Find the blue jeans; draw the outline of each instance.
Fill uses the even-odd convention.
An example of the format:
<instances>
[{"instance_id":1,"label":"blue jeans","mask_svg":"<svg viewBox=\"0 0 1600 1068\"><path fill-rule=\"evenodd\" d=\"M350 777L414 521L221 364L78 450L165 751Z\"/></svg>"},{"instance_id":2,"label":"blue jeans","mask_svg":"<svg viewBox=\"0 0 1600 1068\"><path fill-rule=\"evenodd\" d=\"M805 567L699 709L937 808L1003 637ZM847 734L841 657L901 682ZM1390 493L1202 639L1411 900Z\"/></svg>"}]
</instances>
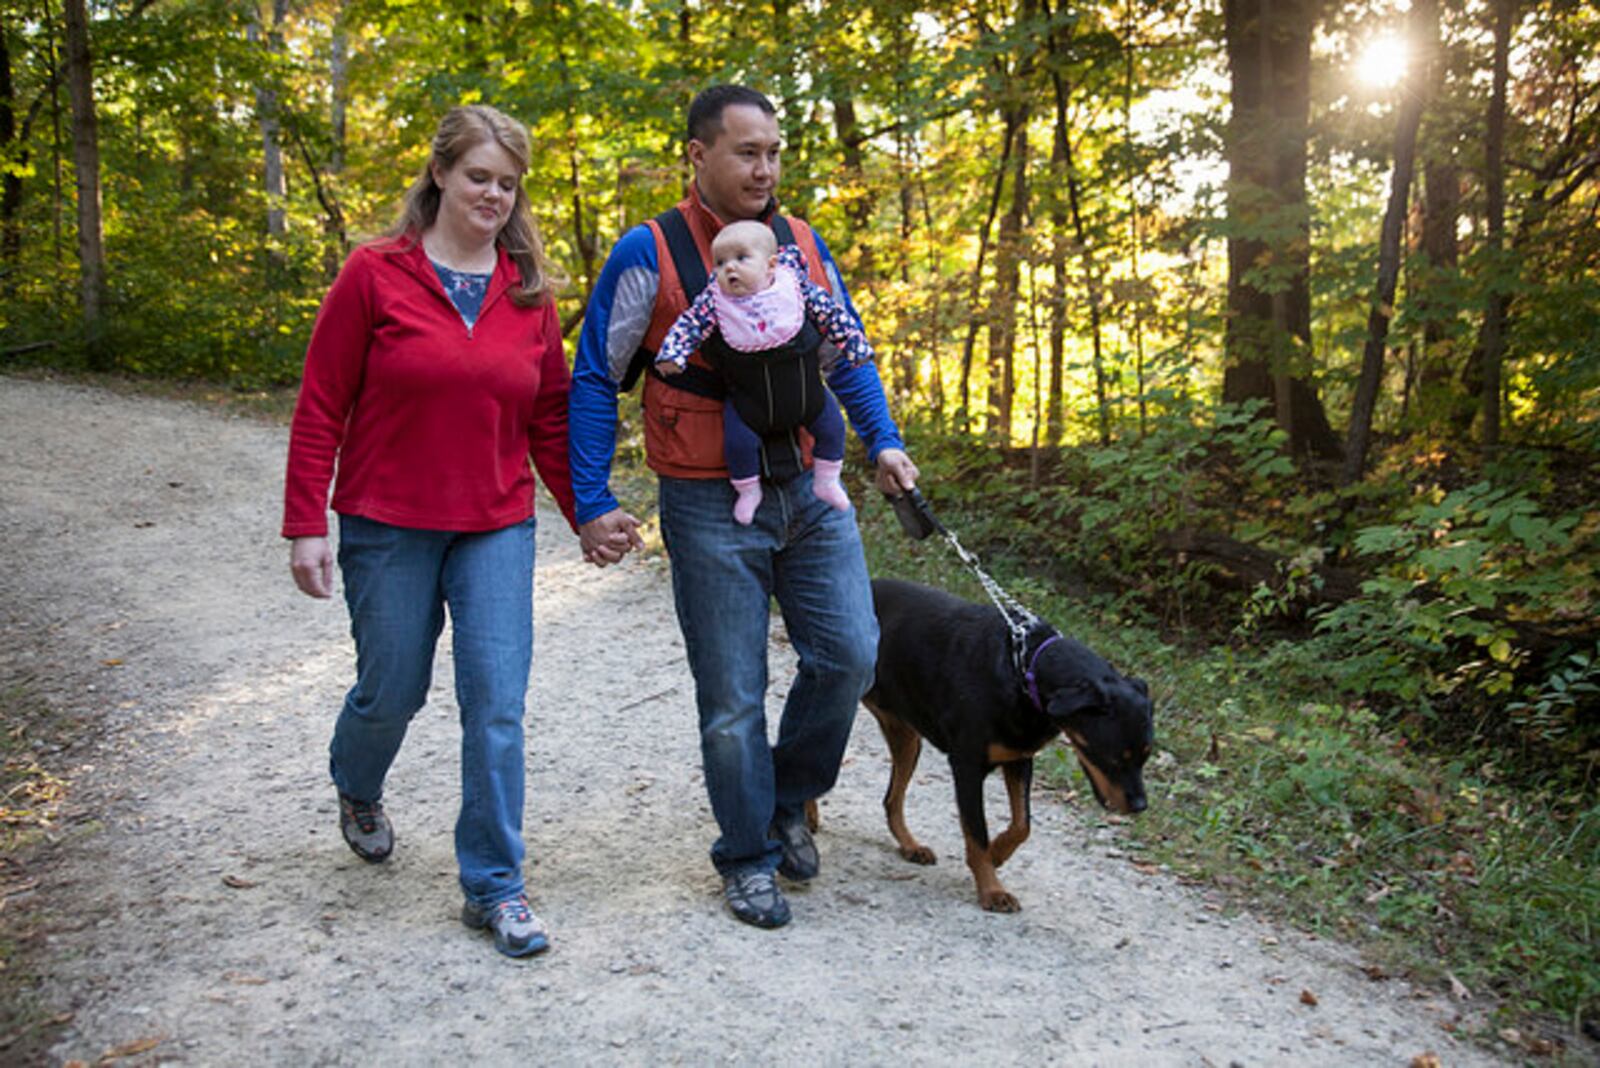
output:
<instances>
[{"instance_id":1,"label":"blue jeans","mask_svg":"<svg viewBox=\"0 0 1600 1068\"><path fill-rule=\"evenodd\" d=\"M710 850L713 863L721 874L753 869L774 870L782 850L768 828L803 818L803 805L834 785L859 701L872 683L878 634L867 571L853 510L840 512L813 496L809 471L781 485L768 487L752 524L744 527L729 520L735 493L725 479L659 479L661 530L671 561L675 602L696 690L705 780L721 835ZM765 713L769 602L775 596L800 663L786 700L775 745L769 745Z\"/></svg>"},{"instance_id":2,"label":"blue jeans","mask_svg":"<svg viewBox=\"0 0 1600 1068\"><path fill-rule=\"evenodd\" d=\"M486 906L522 894L524 775L523 714L531 664L535 520L488 532L466 533L402 528L355 516L341 516L338 555L357 654L357 680L345 699L330 746L330 771L337 789L358 800L376 801L413 716L426 703L436 646L447 608L452 622L456 693L460 712L462 799L454 835L462 890L471 902Z\"/></svg>"}]
</instances>

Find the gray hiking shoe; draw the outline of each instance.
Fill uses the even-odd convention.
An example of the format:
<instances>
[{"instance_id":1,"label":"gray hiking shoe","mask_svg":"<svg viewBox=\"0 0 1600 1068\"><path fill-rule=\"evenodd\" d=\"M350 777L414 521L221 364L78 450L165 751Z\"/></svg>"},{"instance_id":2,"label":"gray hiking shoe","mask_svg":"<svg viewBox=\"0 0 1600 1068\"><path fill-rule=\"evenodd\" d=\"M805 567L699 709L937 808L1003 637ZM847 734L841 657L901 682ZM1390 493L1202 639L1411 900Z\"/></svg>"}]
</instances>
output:
<instances>
[{"instance_id":1,"label":"gray hiking shoe","mask_svg":"<svg viewBox=\"0 0 1600 1068\"><path fill-rule=\"evenodd\" d=\"M724 890L725 898L734 915L742 921L763 928L776 928L787 924L791 918L790 909L772 874L762 870L750 870L725 876Z\"/></svg>"},{"instance_id":2,"label":"gray hiking shoe","mask_svg":"<svg viewBox=\"0 0 1600 1068\"><path fill-rule=\"evenodd\" d=\"M542 923L532 911L525 895L519 896L487 906L479 906L467 901L463 906L461 917L464 924L473 929L489 928L493 932L495 948L507 956L520 957L539 953L549 948L549 939Z\"/></svg>"},{"instance_id":3,"label":"gray hiking shoe","mask_svg":"<svg viewBox=\"0 0 1600 1068\"><path fill-rule=\"evenodd\" d=\"M341 833L352 851L369 863L383 862L392 853L394 842L393 830L380 801L362 802L340 792L339 799Z\"/></svg>"},{"instance_id":4,"label":"gray hiking shoe","mask_svg":"<svg viewBox=\"0 0 1600 1068\"><path fill-rule=\"evenodd\" d=\"M777 869L779 874L795 882L805 882L815 877L819 870L820 862L818 850L811 832L803 819L786 825L774 824L769 833L782 845L782 853Z\"/></svg>"}]
</instances>

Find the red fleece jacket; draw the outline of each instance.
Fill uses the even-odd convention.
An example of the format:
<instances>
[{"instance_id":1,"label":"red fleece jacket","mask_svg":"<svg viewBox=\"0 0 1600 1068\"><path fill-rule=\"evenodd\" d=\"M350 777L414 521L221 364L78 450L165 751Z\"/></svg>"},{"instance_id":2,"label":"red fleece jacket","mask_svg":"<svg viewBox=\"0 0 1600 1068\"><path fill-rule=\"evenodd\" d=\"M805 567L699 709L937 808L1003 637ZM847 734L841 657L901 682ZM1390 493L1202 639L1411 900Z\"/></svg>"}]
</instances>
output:
<instances>
[{"instance_id":1,"label":"red fleece jacket","mask_svg":"<svg viewBox=\"0 0 1600 1068\"><path fill-rule=\"evenodd\" d=\"M567 441L569 375L555 306L518 307L507 292L518 277L514 262L502 249L474 328L466 327L421 246L389 240L356 248L321 305L307 353L303 381L291 427L282 532L285 537L326 535L328 490L337 463L332 510L403 527L455 531L490 531L524 521L534 513L534 466L571 526L575 524Z\"/></svg>"}]
</instances>

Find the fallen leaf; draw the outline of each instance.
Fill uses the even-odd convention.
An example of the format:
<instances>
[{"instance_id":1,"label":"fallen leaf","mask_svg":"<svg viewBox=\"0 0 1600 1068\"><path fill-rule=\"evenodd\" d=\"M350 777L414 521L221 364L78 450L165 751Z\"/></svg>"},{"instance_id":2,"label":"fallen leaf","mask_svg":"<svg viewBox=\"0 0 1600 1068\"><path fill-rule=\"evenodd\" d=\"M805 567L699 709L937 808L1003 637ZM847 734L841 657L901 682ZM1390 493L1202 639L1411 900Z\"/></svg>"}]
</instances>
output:
<instances>
[{"instance_id":1,"label":"fallen leaf","mask_svg":"<svg viewBox=\"0 0 1600 1068\"><path fill-rule=\"evenodd\" d=\"M1303 989L1300 994L1299 1000L1303 1004L1314 1007L1319 1004L1318 998L1308 989Z\"/></svg>"},{"instance_id":2,"label":"fallen leaf","mask_svg":"<svg viewBox=\"0 0 1600 1068\"><path fill-rule=\"evenodd\" d=\"M124 662L119 658L103 659L101 663L105 666L112 667L121 666Z\"/></svg>"},{"instance_id":3,"label":"fallen leaf","mask_svg":"<svg viewBox=\"0 0 1600 1068\"><path fill-rule=\"evenodd\" d=\"M1377 965L1368 965L1362 969L1369 979L1373 981L1384 981L1390 977L1381 966Z\"/></svg>"},{"instance_id":4,"label":"fallen leaf","mask_svg":"<svg viewBox=\"0 0 1600 1068\"><path fill-rule=\"evenodd\" d=\"M1159 869L1157 865L1146 862L1139 861L1135 861L1132 866L1141 874L1153 876L1159 874Z\"/></svg>"},{"instance_id":5,"label":"fallen leaf","mask_svg":"<svg viewBox=\"0 0 1600 1068\"><path fill-rule=\"evenodd\" d=\"M117 1047L101 1055L98 1063L103 1064L109 1061L137 1055L153 1049L166 1041L166 1035L156 1035L132 1041Z\"/></svg>"},{"instance_id":6,"label":"fallen leaf","mask_svg":"<svg viewBox=\"0 0 1600 1068\"><path fill-rule=\"evenodd\" d=\"M267 978L231 970L224 973L222 977L226 981L238 985L264 985L268 982Z\"/></svg>"},{"instance_id":7,"label":"fallen leaf","mask_svg":"<svg viewBox=\"0 0 1600 1068\"><path fill-rule=\"evenodd\" d=\"M232 874L224 875L222 880L223 884L231 888L242 889L252 888L258 885L257 883Z\"/></svg>"},{"instance_id":8,"label":"fallen leaf","mask_svg":"<svg viewBox=\"0 0 1600 1068\"><path fill-rule=\"evenodd\" d=\"M1470 1000L1472 995L1469 989L1454 976L1453 973L1446 972L1446 976L1449 982L1452 997L1460 1001Z\"/></svg>"},{"instance_id":9,"label":"fallen leaf","mask_svg":"<svg viewBox=\"0 0 1600 1068\"><path fill-rule=\"evenodd\" d=\"M1499 1037L1506 1042L1512 1045L1521 1045L1522 1037L1519 1031L1513 1028L1505 1028L1498 1032Z\"/></svg>"},{"instance_id":10,"label":"fallen leaf","mask_svg":"<svg viewBox=\"0 0 1600 1068\"><path fill-rule=\"evenodd\" d=\"M1413 1057L1410 1063L1410 1068L1442 1068L1442 1063L1437 1054L1432 1051L1427 1051Z\"/></svg>"}]
</instances>

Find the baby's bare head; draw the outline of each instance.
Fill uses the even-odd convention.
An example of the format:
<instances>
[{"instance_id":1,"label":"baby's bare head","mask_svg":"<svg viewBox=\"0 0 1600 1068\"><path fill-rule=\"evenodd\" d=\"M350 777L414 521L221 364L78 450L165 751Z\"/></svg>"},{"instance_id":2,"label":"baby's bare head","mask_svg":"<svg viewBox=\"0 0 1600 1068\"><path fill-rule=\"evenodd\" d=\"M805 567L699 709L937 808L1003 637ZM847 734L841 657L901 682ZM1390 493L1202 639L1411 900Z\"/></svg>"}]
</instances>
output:
<instances>
[{"instance_id":1,"label":"baby's bare head","mask_svg":"<svg viewBox=\"0 0 1600 1068\"><path fill-rule=\"evenodd\" d=\"M755 221L740 221L724 227L713 240L711 248L714 274L723 292L732 296L744 297L765 290L773 283L777 249L776 239L768 227Z\"/></svg>"},{"instance_id":2,"label":"baby's bare head","mask_svg":"<svg viewBox=\"0 0 1600 1068\"><path fill-rule=\"evenodd\" d=\"M726 225L713 239L711 247L714 259L731 254L736 249L750 252L763 259L773 256L777 251L776 237L771 229L764 224L751 220L743 220Z\"/></svg>"}]
</instances>

